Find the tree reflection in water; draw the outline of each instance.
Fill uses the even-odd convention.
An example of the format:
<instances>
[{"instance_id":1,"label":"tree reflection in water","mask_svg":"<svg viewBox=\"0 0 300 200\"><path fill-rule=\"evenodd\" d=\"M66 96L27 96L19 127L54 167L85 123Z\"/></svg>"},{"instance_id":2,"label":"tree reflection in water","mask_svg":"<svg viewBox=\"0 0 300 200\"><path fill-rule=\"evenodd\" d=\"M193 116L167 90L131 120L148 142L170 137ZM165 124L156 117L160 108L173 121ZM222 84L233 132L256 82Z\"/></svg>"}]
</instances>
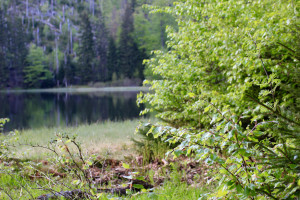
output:
<instances>
[{"instance_id":1,"label":"tree reflection in water","mask_svg":"<svg viewBox=\"0 0 300 200\"><path fill-rule=\"evenodd\" d=\"M137 118L141 109L137 107L136 100L137 92L95 92L91 93L0 93L0 118L9 118L10 122L5 125L5 131L9 131L15 129L22 129L43 127L62 126L72 126L84 123L90 123L108 120L116 121Z\"/></svg>"}]
</instances>

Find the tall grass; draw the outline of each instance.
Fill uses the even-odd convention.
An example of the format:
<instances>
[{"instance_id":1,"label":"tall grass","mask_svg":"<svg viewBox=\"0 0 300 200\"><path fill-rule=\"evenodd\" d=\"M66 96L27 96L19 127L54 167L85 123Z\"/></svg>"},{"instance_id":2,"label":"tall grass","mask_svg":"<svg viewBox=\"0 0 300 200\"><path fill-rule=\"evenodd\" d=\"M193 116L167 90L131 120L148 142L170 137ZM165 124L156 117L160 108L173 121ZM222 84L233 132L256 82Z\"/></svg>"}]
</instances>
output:
<instances>
[{"instance_id":1,"label":"tall grass","mask_svg":"<svg viewBox=\"0 0 300 200\"><path fill-rule=\"evenodd\" d=\"M134 153L134 150L129 148L132 142L131 137L138 137L133 133L140 120L128 120L121 122L113 122L109 121L87 125L83 125L76 127L44 128L33 130L25 130L20 132L19 141L22 143L29 143L41 145L46 145L51 139L55 137L55 133L66 133L70 135L74 134L78 134L78 141L81 141L82 149L91 153L108 154L113 157L119 159L130 152ZM50 188L56 191L66 191L75 188L71 177L46 179L40 179L32 180L28 175L30 170L25 167L24 171L14 170L10 170L12 174L5 173L5 170L0 171L0 199L31 199L40 195L50 193L48 190ZM210 187L203 184L193 187L182 181L182 177L186 176L185 170L179 170L178 166L174 164L174 168L170 174L166 175L163 171L161 176L168 176L162 186L156 188L151 192L120 197L103 193L100 199L133 199L137 200L152 199L162 200L167 199L197 199ZM40 148L33 148L31 151L27 151L28 147L17 148L19 154L26 154L28 152L27 157L33 159L35 158L40 159L43 154ZM149 177L152 184L154 184L153 177L155 171L151 170L145 174ZM11 198L7 194L11 195Z\"/></svg>"},{"instance_id":2,"label":"tall grass","mask_svg":"<svg viewBox=\"0 0 300 200\"><path fill-rule=\"evenodd\" d=\"M150 199L157 200L193 200L199 199L200 196L208 191L208 190L213 189L211 185L203 185L195 187L191 186L184 182L181 182L180 179L182 174L179 172L173 172L171 175L170 180L165 181L162 186L156 188L151 192L142 193L127 196L119 197L114 195L103 193L99 199L104 200L114 199L133 200L146 200ZM37 197L43 194L51 194L51 192L46 189L54 185L47 182L47 180L41 180L31 181L23 177L18 176L14 175L12 176L0 174L0 199L10 199L5 192L7 192L14 199L31 199L31 196ZM61 180L55 180L58 181L52 189L55 191L66 191L71 189L62 186L59 182L63 182L69 187L74 187L71 184L72 180L67 180L63 179Z\"/></svg>"},{"instance_id":3,"label":"tall grass","mask_svg":"<svg viewBox=\"0 0 300 200\"><path fill-rule=\"evenodd\" d=\"M179 184L171 182L173 180L165 182L163 186L154 190L154 193L143 194L138 196L136 196L127 199L138 200L147 200L151 199L156 200L195 200L199 199L201 194L203 194L206 190L206 188L200 188L189 186L187 183L183 182Z\"/></svg>"},{"instance_id":4,"label":"tall grass","mask_svg":"<svg viewBox=\"0 0 300 200\"><path fill-rule=\"evenodd\" d=\"M17 173L18 174L6 174L0 173L0 199L3 200L22 200L33 199L41 195L49 193L56 191L57 192L62 191L69 190L69 187L72 187L71 182L73 180L57 179L55 180L55 184L53 184L53 180L40 179L35 180L31 180L27 177ZM67 187L66 187L61 183L66 183Z\"/></svg>"},{"instance_id":5,"label":"tall grass","mask_svg":"<svg viewBox=\"0 0 300 200\"><path fill-rule=\"evenodd\" d=\"M126 154L134 152L131 148L132 144L131 138L139 136L134 135L135 129L140 121L137 119L134 120L129 120L117 122L109 121L98 123L82 125L75 127L41 128L40 129L24 130L19 132L19 139L20 143L46 145L51 139L55 138L55 134L60 133L65 133L69 135L77 135L78 141L80 140L83 151L90 153L97 154L104 154L108 156L112 156L118 159L124 157ZM38 158L42 156L41 152L43 152L43 150L39 148L28 148L28 146L21 146L16 150L18 155L22 154L26 158Z\"/></svg>"}]
</instances>

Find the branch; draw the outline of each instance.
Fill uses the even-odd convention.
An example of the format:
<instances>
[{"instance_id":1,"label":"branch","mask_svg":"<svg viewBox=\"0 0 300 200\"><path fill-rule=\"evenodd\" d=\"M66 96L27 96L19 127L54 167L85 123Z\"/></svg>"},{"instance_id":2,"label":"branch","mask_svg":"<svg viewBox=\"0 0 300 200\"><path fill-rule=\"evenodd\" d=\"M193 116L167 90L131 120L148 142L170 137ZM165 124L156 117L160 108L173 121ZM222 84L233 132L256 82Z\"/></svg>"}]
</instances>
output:
<instances>
[{"instance_id":1,"label":"branch","mask_svg":"<svg viewBox=\"0 0 300 200\"><path fill-rule=\"evenodd\" d=\"M18 182L23 189L30 195L33 200L34 198L30 192L28 191L26 187L21 184L19 180L15 179L10 173L7 173L11 178Z\"/></svg>"},{"instance_id":2,"label":"branch","mask_svg":"<svg viewBox=\"0 0 300 200\"><path fill-rule=\"evenodd\" d=\"M2 188L0 186L0 190L1 190L12 200L14 200L10 194Z\"/></svg>"},{"instance_id":3,"label":"branch","mask_svg":"<svg viewBox=\"0 0 300 200\"><path fill-rule=\"evenodd\" d=\"M241 186L243 188L244 188L240 181L237 177L236 175L235 175L229 170L224 166L221 164L220 163L221 167L222 167L236 179Z\"/></svg>"},{"instance_id":4,"label":"branch","mask_svg":"<svg viewBox=\"0 0 300 200\"><path fill-rule=\"evenodd\" d=\"M300 123L294 121L286 117L281 115L281 114L276 111L273 110L273 109L262 103L258 100L254 98L247 94L246 95L246 96L253 100L255 102L269 110L274 114L277 115L277 116L282 118L286 120L299 126L300 126Z\"/></svg>"},{"instance_id":5,"label":"branch","mask_svg":"<svg viewBox=\"0 0 300 200\"><path fill-rule=\"evenodd\" d=\"M260 50L259 53L258 58L259 58L261 62L266 75L267 75L268 80L269 82L269 76L264 63L262 58L261 55ZM273 86L271 81L270 84L273 100L275 104L276 101L275 100L275 94L273 90ZM257 51L258 51L257 45L256 42L250 34L249 34L254 44Z\"/></svg>"},{"instance_id":6,"label":"branch","mask_svg":"<svg viewBox=\"0 0 300 200\"><path fill-rule=\"evenodd\" d=\"M294 53L296 53L296 51L295 51L283 44L279 42L276 43L278 44L290 51Z\"/></svg>"},{"instance_id":7,"label":"branch","mask_svg":"<svg viewBox=\"0 0 300 200\"><path fill-rule=\"evenodd\" d=\"M275 200L279 200L267 192L263 190L259 189L255 189L266 195Z\"/></svg>"},{"instance_id":8,"label":"branch","mask_svg":"<svg viewBox=\"0 0 300 200\"><path fill-rule=\"evenodd\" d=\"M18 143L19 146L27 146L35 148L41 148L51 151L57 155L58 157L59 155L55 150L48 147L43 146L36 144L37 145L31 144L24 144ZM9 146L16 147L18 146L11 145Z\"/></svg>"},{"instance_id":9,"label":"branch","mask_svg":"<svg viewBox=\"0 0 300 200\"><path fill-rule=\"evenodd\" d=\"M255 125L250 132L251 134L257 127L258 126L264 124L270 123L274 123L278 124L278 122L276 121L264 121L266 122L262 122L255 124Z\"/></svg>"},{"instance_id":10,"label":"branch","mask_svg":"<svg viewBox=\"0 0 300 200\"><path fill-rule=\"evenodd\" d=\"M91 181L87 175L87 174L79 165L75 160L75 158L74 158L72 153L70 151L68 147L64 141L62 141L63 144L66 150L70 156L78 170L82 173L85 179L88 183L89 188L92 189L91 185ZM85 163L85 162L83 159L82 161Z\"/></svg>"}]
</instances>

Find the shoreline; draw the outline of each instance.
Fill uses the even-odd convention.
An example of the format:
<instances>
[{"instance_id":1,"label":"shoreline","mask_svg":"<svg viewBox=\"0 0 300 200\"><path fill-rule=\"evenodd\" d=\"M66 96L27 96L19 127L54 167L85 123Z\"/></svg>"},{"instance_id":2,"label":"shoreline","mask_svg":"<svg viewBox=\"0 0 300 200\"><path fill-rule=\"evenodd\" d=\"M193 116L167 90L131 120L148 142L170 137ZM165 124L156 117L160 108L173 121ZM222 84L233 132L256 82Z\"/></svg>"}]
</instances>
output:
<instances>
[{"instance_id":1,"label":"shoreline","mask_svg":"<svg viewBox=\"0 0 300 200\"><path fill-rule=\"evenodd\" d=\"M37 89L8 89L0 90L0 93L81 93L100 92L138 92L140 91L147 92L149 91L149 87L137 86L127 87L122 86L118 87L103 87L99 88L93 87L75 87L61 88L57 88Z\"/></svg>"}]
</instances>

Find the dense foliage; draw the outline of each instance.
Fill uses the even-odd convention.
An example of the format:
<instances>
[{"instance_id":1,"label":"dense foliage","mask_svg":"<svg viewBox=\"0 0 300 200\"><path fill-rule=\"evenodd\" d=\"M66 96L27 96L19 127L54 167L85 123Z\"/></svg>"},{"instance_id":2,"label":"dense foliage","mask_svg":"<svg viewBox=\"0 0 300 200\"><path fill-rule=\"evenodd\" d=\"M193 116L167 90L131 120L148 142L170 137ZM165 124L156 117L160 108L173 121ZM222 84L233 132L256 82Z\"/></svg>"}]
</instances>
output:
<instances>
[{"instance_id":1,"label":"dense foliage","mask_svg":"<svg viewBox=\"0 0 300 200\"><path fill-rule=\"evenodd\" d=\"M161 79L143 82L151 85L153 93L141 95L138 103L146 103L150 105L144 112L155 111L162 122L153 126L149 131L156 137L160 137L170 143L182 142L172 153L175 157L183 154L192 155L199 159L204 160L207 164L216 166L214 180L219 181L218 190L202 195L209 198L228 199L294 199L299 196L300 154L299 144L300 118L299 73L300 43L299 30L299 2L292 0L239 1L235 0L222 1L210 0L203 1L197 0L178 1L174 7L160 9L153 6L153 12L166 12L175 16L180 30L176 31L170 27L168 29L168 52L154 51L155 57L148 61L148 66Z\"/></svg>"},{"instance_id":2,"label":"dense foliage","mask_svg":"<svg viewBox=\"0 0 300 200\"><path fill-rule=\"evenodd\" d=\"M24 0L1 0L0 5L0 88L67 86L77 84L85 84L129 78L136 86L143 78L144 67L141 60L148 57L150 51L159 48L164 48L166 38L165 29L166 25L172 23L173 18L166 14L158 14L150 15L148 10L143 9L142 5L145 3L153 5L167 5L173 0L157 0L153 1L143 0L91 0L87 1L67 0ZM32 62L31 48L34 45L43 52L43 66L47 73L36 73L39 66L34 66L31 62L39 63L40 59ZM38 74L39 84L33 84L31 79ZM41 84L41 80L47 80ZM110 45L112 41L115 45Z\"/></svg>"}]
</instances>

